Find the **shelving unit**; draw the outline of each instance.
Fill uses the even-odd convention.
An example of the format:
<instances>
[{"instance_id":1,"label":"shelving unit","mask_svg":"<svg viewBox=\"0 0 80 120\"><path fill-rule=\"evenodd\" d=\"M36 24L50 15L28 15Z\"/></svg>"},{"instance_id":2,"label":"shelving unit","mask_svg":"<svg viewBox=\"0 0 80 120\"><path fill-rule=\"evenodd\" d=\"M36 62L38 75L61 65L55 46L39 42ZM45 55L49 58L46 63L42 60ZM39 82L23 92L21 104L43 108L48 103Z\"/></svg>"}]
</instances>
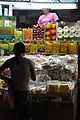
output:
<instances>
[{"instance_id":1,"label":"shelving unit","mask_svg":"<svg viewBox=\"0 0 80 120\"><path fill-rule=\"evenodd\" d=\"M14 30L16 27L16 17L12 16L0 16L0 40L14 40Z\"/></svg>"}]
</instances>

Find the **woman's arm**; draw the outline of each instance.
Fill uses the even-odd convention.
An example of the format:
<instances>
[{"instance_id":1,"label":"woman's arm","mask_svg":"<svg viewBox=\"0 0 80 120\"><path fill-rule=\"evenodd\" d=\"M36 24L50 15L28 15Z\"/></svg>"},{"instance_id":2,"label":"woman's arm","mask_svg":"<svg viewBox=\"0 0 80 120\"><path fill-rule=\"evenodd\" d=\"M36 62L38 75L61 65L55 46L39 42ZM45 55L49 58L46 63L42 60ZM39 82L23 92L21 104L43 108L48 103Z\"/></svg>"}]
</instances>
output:
<instances>
[{"instance_id":1,"label":"woman's arm","mask_svg":"<svg viewBox=\"0 0 80 120\"><path fill-rule=\"evenodd\" d=\"M29 61L30 65L30 70L31 74L31 78L34 82L36 79L36 77L34 65L35 65L33 61L31 60Z\"/></svg>"},{"instance_id":2,"label":"woman's arm","mask_svg":"<svg viewBox=\"0 0 80 120\"><path fill-rule=\"evenodd\" d=\"M0 68L0 79L4 80L7 84L8 84L8 82L12 79L8 77L7 77L3 74L4 70L9 68L10 67L9 62L8 60L5 62L4 63Z\"/></svg>"}]
</instances>

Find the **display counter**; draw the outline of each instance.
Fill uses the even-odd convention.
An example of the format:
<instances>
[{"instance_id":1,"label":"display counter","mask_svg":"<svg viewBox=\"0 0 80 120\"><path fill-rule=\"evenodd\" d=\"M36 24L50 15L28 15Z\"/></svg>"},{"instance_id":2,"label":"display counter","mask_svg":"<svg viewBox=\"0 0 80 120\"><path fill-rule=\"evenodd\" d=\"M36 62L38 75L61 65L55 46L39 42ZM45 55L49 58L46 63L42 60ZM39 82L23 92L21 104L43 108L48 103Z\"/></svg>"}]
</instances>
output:
<instances>
[{"instance_id":1,"label":"display counter","mask_svg":"<svg viewBox=\"0 0 80 120\"><path fill-rule=\"evenodd\" d=\"M32 112L31 115L34 120L40 119L45 120L45 119L50 120L48 119L53 119L60 120L58 119L67 120L75 120L76 115L77 97L77 88L76 84L77 74L77 56L75 55L67 55L63 56L57 55L49 55L51 56L42 55L36 54L38 55L32 55L24 56L32 59L35 63L36 76L36 80L35 82L31 80L30 79L29 86L30 90L29 95L29 100L31 111ZM9 56L1 57L0 62L1 64L6 60L14 56L11 56L13 55ZM4 91L5 94L7 91L2 89L1 91ZM1 95L1 98L4 98L4 93L2 97ZM3 82L0 82L0 86L2 83ZM1 105L3 105L2 102ZM8 110L9 112L9 109L7 109ZM6 107L8 108L8 106Z\"/></svg>"},{"instance_id":2,"label":"display counter","mask_svg":"<svg viewBox=\"0 0 80 120\"><path fill-rule=\"evenodd\" d=\"M66 120L75 120L76 116L77 96L77 88L76 84L78 73L78 58L76 54L77 54L77 48L80 44L79 42L80 36L80 24L78 23L74 23L66 24L66 26L59 26L58 23L49 23L44 26L34 25L32 29L28 28L24 29L19 29L13 28L13 33L12 31L13 39L7 40L9 39L1 39L0 42L0 51L4 50L4 53L8 52L10 56L6 56L3 54L1 54L0 61L0 65L8 59L14 56L10 54L12 54L13 47L15 42L21 41L25 43L26 49L26 53L27 55L24 56L33 60L35 64L36 77L36 81L34 82L30 80L29 85L30 90L29 95L29 101L31 104L30 108L32 112L31 115L33 119L34 120L54 120L52 119L61 120L59 119ZM3 90L0 91L5 93L0 97L3 101L4 95L9 91ZM4 29L1 34L5 35L6 31ZM10 29L12 29L11 26ZM2 102L1 105L3 105ZM9 111L9 109L6 110Z\"/></svg>"},{"instance_id":3,"label":"display counter","mask_svg":"<svg viewBox=\"0 0 80 120\"><path fill-rule=\"evenodd\" d=\"M76 89L75 87L73 94L74 95L72 95L68 93L55 93L49 94L51 93L45 94L35 94L29 93L29 100L31 112L31 116L33 120L38 120L36 119L40 120L40 119L44 120L48 119L47 120L51 119L52 120L54 119L58 120L60 119L65 120L63 119L68 120L66 119L71 120L75 120L76 116L76 111L77 101L76 103L77 99L76 101L77 96L76 98L77 94ZM1 94L0 99L0 112L1 110L0 115L1 116L0 119L2 120L5 114L5 117L6 115L8 119L9 119L11 115L10 110L12 110L9 102L7 99L8 98L5 98L5 102L3 98L8 96L5 96L7 92L6 90L0 89L0 92L3 93L4 93L3 96Z\"/></svg>"}]
</instances>

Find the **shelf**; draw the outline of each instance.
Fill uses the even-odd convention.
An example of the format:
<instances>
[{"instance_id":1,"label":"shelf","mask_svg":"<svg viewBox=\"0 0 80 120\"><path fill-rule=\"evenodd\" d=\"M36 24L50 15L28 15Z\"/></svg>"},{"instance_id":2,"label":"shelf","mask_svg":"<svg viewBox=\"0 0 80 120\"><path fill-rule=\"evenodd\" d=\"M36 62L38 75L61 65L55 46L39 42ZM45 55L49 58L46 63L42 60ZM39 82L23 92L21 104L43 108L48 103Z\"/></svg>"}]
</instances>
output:
<instances>
[{"instance_id":1,"label":"shelf","mask_svg":"<svg viewBox=\"0 0 80 120\"><path fill-rule=\"evenodd\" d=\"M0 16L0 18L5 18L3 17L11 18L15 18L16 20L16 16Z\"/></svg>"}]
</instances>

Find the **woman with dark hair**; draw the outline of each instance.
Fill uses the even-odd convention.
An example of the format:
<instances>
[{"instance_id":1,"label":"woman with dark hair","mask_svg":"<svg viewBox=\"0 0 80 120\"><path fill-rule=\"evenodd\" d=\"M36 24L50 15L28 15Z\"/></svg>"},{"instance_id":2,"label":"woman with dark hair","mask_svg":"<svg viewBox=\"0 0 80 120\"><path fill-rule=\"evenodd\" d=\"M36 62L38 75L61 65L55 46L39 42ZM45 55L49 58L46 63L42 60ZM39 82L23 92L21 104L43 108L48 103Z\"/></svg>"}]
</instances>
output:
<instances>
[{"instance_id":1,"label":"woman with dark hair","mask_svg":"<svg viewBox=\"0 0 80 120\"><path fill-rule=\"evenodd\" d=\"M33 81L37 80L36 79L34 67L34 65L33 61L32 61L24 56L25 54L25 45L21 42L19 42L15 44L14 47L13 51L15 55L13 58L9 59L5 62L4 63L0 68L0 78L4 80L5 81L7 82L5 83L11 83L11 88L13 91L14 95L15 105L16 111L18 114L19 115L17 120L27 120L29 116L28 106L26 105L28 105L27 102L28 93L29 89L28 86L29 80L29 78L30 76ZM11 72L11 78L8 78L2 74L5 69L8 69L9 68Z\"/></svg>"}]
</instances>

